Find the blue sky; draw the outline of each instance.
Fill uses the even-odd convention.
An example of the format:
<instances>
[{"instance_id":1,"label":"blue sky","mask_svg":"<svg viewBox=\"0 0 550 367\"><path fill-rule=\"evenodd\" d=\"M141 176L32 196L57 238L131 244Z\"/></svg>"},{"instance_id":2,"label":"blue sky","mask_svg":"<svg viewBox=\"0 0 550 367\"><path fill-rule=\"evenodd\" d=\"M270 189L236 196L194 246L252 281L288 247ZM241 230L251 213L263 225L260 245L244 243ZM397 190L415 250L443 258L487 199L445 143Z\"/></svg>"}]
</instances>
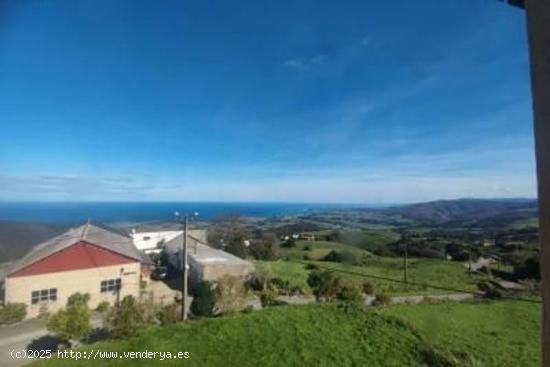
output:
<instances>
[{"instance_id":1,"label":"blue sky","mask_svg":"<svg viewBox=\"0 0 550 367\"><path fill-rule=\"evenodd\" d=\"M62 0L60 1L3 1L0 8L0 200L74 200L133 201L137 200L348 202L361 203L397 203L461 197L534 197L536 193L527 49L523 12L498 1L486 0L439 1L241 1L84 1Z\"/></svg>"}]
</instances>

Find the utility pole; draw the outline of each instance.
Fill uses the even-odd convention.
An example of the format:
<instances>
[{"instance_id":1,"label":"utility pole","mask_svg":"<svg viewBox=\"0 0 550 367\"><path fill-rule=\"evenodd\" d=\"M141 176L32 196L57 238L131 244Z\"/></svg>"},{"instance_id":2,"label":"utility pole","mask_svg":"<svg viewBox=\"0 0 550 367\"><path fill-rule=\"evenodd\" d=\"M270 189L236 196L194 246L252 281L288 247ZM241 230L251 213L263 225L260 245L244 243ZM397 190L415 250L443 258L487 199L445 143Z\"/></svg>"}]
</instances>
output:
<instances>
[{"instance_id":1,"label":"utility pole","mask_svg":"<svg viewBox=\"0 0 550 367\"><path fill-rule=\"evenodd\" d=\"M404 281L406 289L408 288L407 269L408 271L408 244L405 244L404 251Z\"/></svg>"},{"instance_id":2,"label":"utility pole","mask_svg":"<svg viewBox=\"0 0 550 367\"><path fill-rule=\"evenodd\" d=\"M472 272L472 251L471 244L468 248L468 274L471 278Z\"/></svg>"},{"instance_id":3,"label":"utility pole","mask_svg":"<svg viewBox=\"0 0 550 367\"><path fill-rule=\"evenodd\" d=\"M182 297L181 320L183 321L187 320L186 303L187 298L188 278L188 270L187 247L187 232L188 216L186 213L184 216L183 232L182 247L181 251L182 255L182 288L181 286Z\"/></svg>"}]
</instances>

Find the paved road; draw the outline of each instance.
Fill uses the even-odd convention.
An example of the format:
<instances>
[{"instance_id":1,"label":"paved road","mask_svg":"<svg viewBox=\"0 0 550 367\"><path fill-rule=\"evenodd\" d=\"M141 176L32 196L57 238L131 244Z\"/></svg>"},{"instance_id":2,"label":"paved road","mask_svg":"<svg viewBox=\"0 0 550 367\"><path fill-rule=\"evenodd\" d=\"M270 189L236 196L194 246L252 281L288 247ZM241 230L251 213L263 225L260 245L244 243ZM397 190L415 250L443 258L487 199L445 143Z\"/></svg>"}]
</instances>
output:
<instances>
[{"instance_id":1,"label":"paved road","mask_svg":"<svg viewBox=\"0 0 550 367\"><path fill-rule=\"evenodd\" d=\"M52 349L57 344L58 340L50 335L46 327L46 320L32 319L12 325L4 326L0 326L0 366L5 367L15 367L24 365L33 361L28 359L13 359L10 354L13 351L18 351L32 349ZM92 327L100 327L102 322L99 315L94 314L92 321Z\"/></svg>"}]
</instances>

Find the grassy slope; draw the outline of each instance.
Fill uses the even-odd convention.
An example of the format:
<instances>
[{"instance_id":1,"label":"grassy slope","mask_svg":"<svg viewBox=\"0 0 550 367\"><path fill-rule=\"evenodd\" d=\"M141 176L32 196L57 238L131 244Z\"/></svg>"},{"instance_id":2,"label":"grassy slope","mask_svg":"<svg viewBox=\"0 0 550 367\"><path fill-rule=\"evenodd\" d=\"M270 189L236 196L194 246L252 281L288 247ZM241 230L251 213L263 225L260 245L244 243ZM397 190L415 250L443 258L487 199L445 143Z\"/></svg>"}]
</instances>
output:
<instances>
[{"instance_id":1,"label":"grassy slope","mask_svg":"<svg viewBox=\"0 0 550 367\"><path fill-rule=\"evenodd\" d=\"M296 242L296 246L292 248L287 248L280 246L277 247L277 252L279 256L293 260L303 260L305 254L312 260L319 260L328 254L331 250L335 250L339 252L346 251L355 253L359 255L363 254L367 254L367 252L357 248L340 242L316 241L313 242L300 240ZM304 250L304 246L309 246L312 250Z\"/></svg>"},{"instance_id":2,"label":"grassy slope","mask_svg":"<svg viewBox=\"0 0 550 367\"><path fill-rule=\"evenodd\" d=\"M176 360L103 360L101 366L174 366L189 363L200 366L393 366L418 366L422 360L421 351L426 345L411 328L390 318L380 316L373 312L353 311L346 312L330 305L309 305L305 306L284 306L232 317L206 320L160 328L152 328L139 337L124 341L103 342L87 348L105 351L188 351L191 357L187 362ZM50 360L35 364L39 366L96 366L98 361Z\"/></svg>"},{"instance_id":3,"label":"grassy slope","mask_svg":"<svg viewBox=\"0 0 550 367\"><path fill-rule=\"evenodd\" d=\"M420 283L425 283L469 291L476 291L475 281L480 279L479 275L469 278L463 263L432 259L409 259L408 272L409 281ZM321 262L315 262L319 267L348 271L356 273L399 280L403 279L402 260L397 258L391 258L375 257L364 266L353 266L339 263ZM270 277L278 277L288 281L292 284L308 290L306 281L309 273L304 264L290 261L278 261L274 262L256 262L258 271ZM452 293L452 291L436 290L422 286L417 287L409 285L406 289L403 284L373 278L369 278L341 273L337 273L346 281L360 283L368 280L375 285L375 293L386 293L391 295L410 294L431 294Z\"/></svg>"},{"instance_id":4,"label":"grassy slope","mask_svg":"<svg viewBox=\"0 0 550 367\"><path fill-rule=\"evenodd\" d=\"M339 234L339 239L342 243L362 249L370 251L373 251L396 241L400 238L399 234L391 230L387 230L369 229L371 230L353 231L341 231Z\"/></svg>"},{"instance_id":5,"label":"grassy slope","mask_svg":"<svg viewBox=\"0 0 550 367\"><path fill-rule=\"evenodd\" d=\"M426 341L441 349L460 350L465 351L472 355L481 366L540 366L540 358L541 306L537 304L515 301L500 301L502 302L461 304L455 303L432 305L402 305L389 307L382 310L381 314L392 315L408 322L418 330Z\"/></svg>"}]
</instances>

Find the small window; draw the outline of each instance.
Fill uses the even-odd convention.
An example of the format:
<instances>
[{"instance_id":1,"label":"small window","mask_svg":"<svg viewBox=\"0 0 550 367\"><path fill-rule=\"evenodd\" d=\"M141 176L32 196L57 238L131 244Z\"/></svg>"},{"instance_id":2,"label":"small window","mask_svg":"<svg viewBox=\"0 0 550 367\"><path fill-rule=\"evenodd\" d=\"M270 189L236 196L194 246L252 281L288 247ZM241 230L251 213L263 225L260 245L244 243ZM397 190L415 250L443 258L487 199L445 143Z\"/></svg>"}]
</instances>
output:
<instances>
[{"instance_id":1,"label":"small window","mask_svg":"<svg viewBox=\"0 0 550 367\"><path fill-rule=\"evenodd\" d=\"M32 291L31 294L31 304L37 304L42 302L42 303L51 301L53 302L57 301L57 289L55 288L51 288L49 289L45 289L37 291Z\"/></svg>"},{"instance_id":2,"label":"small window","mask_svg":"<svg viewBox=\"0 0 550 367\"><path fill-rule=\"evenodd\" d=\"M40 292L38 291L33 291L31 294L31 304L37 304L39 301L39 296Z\"/></svg>"},{"instance_id":3,"label":"small window","mask_svg":"<svg viewBox=\"0 0 550 367\"><path fill-rule=\"evenodd\" d=\"M121 289L121 279L119 278L115 278L117 279L112 279L101 281L100 285L100 289L101 293L116 291Z\"/></svg>"}]
</instances>

